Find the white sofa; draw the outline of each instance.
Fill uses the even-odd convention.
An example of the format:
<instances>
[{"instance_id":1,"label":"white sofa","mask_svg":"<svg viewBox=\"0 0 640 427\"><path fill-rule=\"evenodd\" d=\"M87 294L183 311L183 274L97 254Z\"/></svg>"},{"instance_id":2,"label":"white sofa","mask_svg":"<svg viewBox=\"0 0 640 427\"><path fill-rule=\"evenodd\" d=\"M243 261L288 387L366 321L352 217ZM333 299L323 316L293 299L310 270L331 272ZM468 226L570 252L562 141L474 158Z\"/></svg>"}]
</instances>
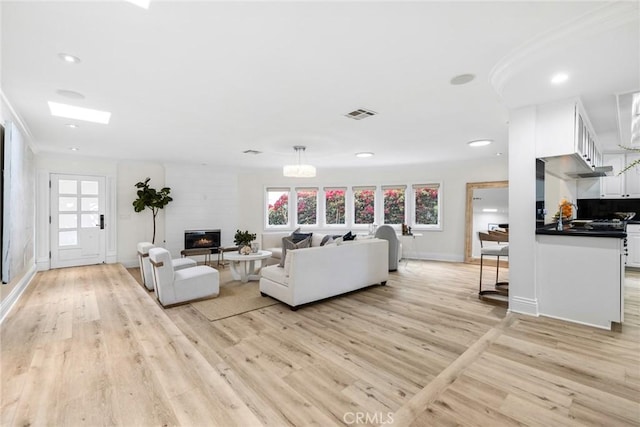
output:
<instances>
[{"instance_id":1,"label":"white sofa","mask_svg":"<svg viewBox=\"0 0 640 427\"><path fill-rule=\"evenodd\" d=\"M349 292L376 284L385 284L388 279L388 241L380 239L366 239L328 245L287 251L284 268L274 265L264 267L261 271L260 290L263 295L267 295L287 304L294 310L301 305Z\"/></svg>"}]
</instances>

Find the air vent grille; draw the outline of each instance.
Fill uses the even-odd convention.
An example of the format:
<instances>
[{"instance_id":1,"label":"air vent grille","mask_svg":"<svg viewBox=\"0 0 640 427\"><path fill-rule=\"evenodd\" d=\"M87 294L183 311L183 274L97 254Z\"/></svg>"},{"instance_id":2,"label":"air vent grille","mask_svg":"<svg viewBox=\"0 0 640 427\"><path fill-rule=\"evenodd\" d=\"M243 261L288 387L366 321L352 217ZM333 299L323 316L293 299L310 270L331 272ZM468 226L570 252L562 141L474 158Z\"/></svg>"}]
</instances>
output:
<instances>
[{"instance_id":1,"label":"air vent grille","mask_svg":"<svg viewBox=\"0 0 640 427\"><path fill-rule=\"evenodd\" d=\"M365 118L370 117L377 114L376 112L370 110L364 109L358 109L356 110L345 114L345 116L355 120L361 120Z\"/></svg>"}]
</instances>

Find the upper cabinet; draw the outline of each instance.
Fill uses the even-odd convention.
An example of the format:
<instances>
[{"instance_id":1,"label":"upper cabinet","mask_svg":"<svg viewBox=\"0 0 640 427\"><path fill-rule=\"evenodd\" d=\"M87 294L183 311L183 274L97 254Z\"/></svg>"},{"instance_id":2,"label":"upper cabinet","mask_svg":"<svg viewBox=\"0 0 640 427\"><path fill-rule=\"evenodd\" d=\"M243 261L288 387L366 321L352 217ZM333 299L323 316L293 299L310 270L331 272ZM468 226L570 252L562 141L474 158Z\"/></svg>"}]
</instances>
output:
<instances>
[{"instance_id":1,"label":"upper cabinet","mask_svg":"<svg viewBox=\"0 0 640 427\"><path fill-rule=\"evenodd\" d=\"M640 198L640 166L636 166L622 174L618 175L620 171L624 169L629 164L640 158L640 154L630 154L619 153L615 154L604 154L603 157L604 164L613 166L613 175L601 178L601 198Z\"/></svg>"},{"instance_id":2,"label":"upper cabinet","mask_svg":"<svg viewBox=\"0 0 640 427\"><path fill-rule=\"evenodd\" d=\"M594 131L578 98L537 106L536 133L536 157L546 160L545 171L564 179L573 178L578 174L591 172L596 167L602 165L602 155L597 145Z\"/></svg>"}]
</instances>

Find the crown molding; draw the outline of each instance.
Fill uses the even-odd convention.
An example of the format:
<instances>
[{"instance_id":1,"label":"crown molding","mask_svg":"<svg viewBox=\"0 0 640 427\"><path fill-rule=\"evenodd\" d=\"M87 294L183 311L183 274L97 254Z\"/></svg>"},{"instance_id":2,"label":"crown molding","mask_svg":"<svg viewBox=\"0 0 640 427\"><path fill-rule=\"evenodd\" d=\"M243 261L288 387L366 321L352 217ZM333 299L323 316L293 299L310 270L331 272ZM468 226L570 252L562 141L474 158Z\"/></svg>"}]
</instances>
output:
<instances>
[{"instance_id":1,"label":"crown molding","mask_svg":"<svg viewBox=\"0 0 640 427\"><path fill-rule=\"evenodd\" d=\"M502 97L504 87L511 78L537 61L550 51L555 51L567 49L572 45L584 39L636 22L640 22L640 2L617 1L600 7L586 13L552 30L547 31L521 45L512 52L500 60L492 69L489 74L489 81L498 94Z\"/></svg>"}]
</instances>

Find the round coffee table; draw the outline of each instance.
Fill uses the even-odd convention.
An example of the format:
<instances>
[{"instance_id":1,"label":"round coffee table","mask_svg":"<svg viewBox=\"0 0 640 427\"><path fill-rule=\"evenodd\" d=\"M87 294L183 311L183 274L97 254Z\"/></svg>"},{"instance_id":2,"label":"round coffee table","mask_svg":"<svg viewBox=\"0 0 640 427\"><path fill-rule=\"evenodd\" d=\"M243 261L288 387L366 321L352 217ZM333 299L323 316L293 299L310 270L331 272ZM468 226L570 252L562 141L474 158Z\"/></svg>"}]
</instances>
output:
<instances>
[{"instance_id":1,"label":"round coffee table","mask_svg":"<svg viewBox=\"0 0 640 427\"><path fill-rule=\"evenodd\" d=\"M255 261L268 259L273 254L269 251L261 250L256 253L251 253L247 255L243 255L236 252L227 252L225 259L230 262L231 271L232 277L236 280L240 280L245 283L251 280L259 280L260 276L259 272L261 267L256 269L255 265Z\"/></svg>"}]
</instances>

